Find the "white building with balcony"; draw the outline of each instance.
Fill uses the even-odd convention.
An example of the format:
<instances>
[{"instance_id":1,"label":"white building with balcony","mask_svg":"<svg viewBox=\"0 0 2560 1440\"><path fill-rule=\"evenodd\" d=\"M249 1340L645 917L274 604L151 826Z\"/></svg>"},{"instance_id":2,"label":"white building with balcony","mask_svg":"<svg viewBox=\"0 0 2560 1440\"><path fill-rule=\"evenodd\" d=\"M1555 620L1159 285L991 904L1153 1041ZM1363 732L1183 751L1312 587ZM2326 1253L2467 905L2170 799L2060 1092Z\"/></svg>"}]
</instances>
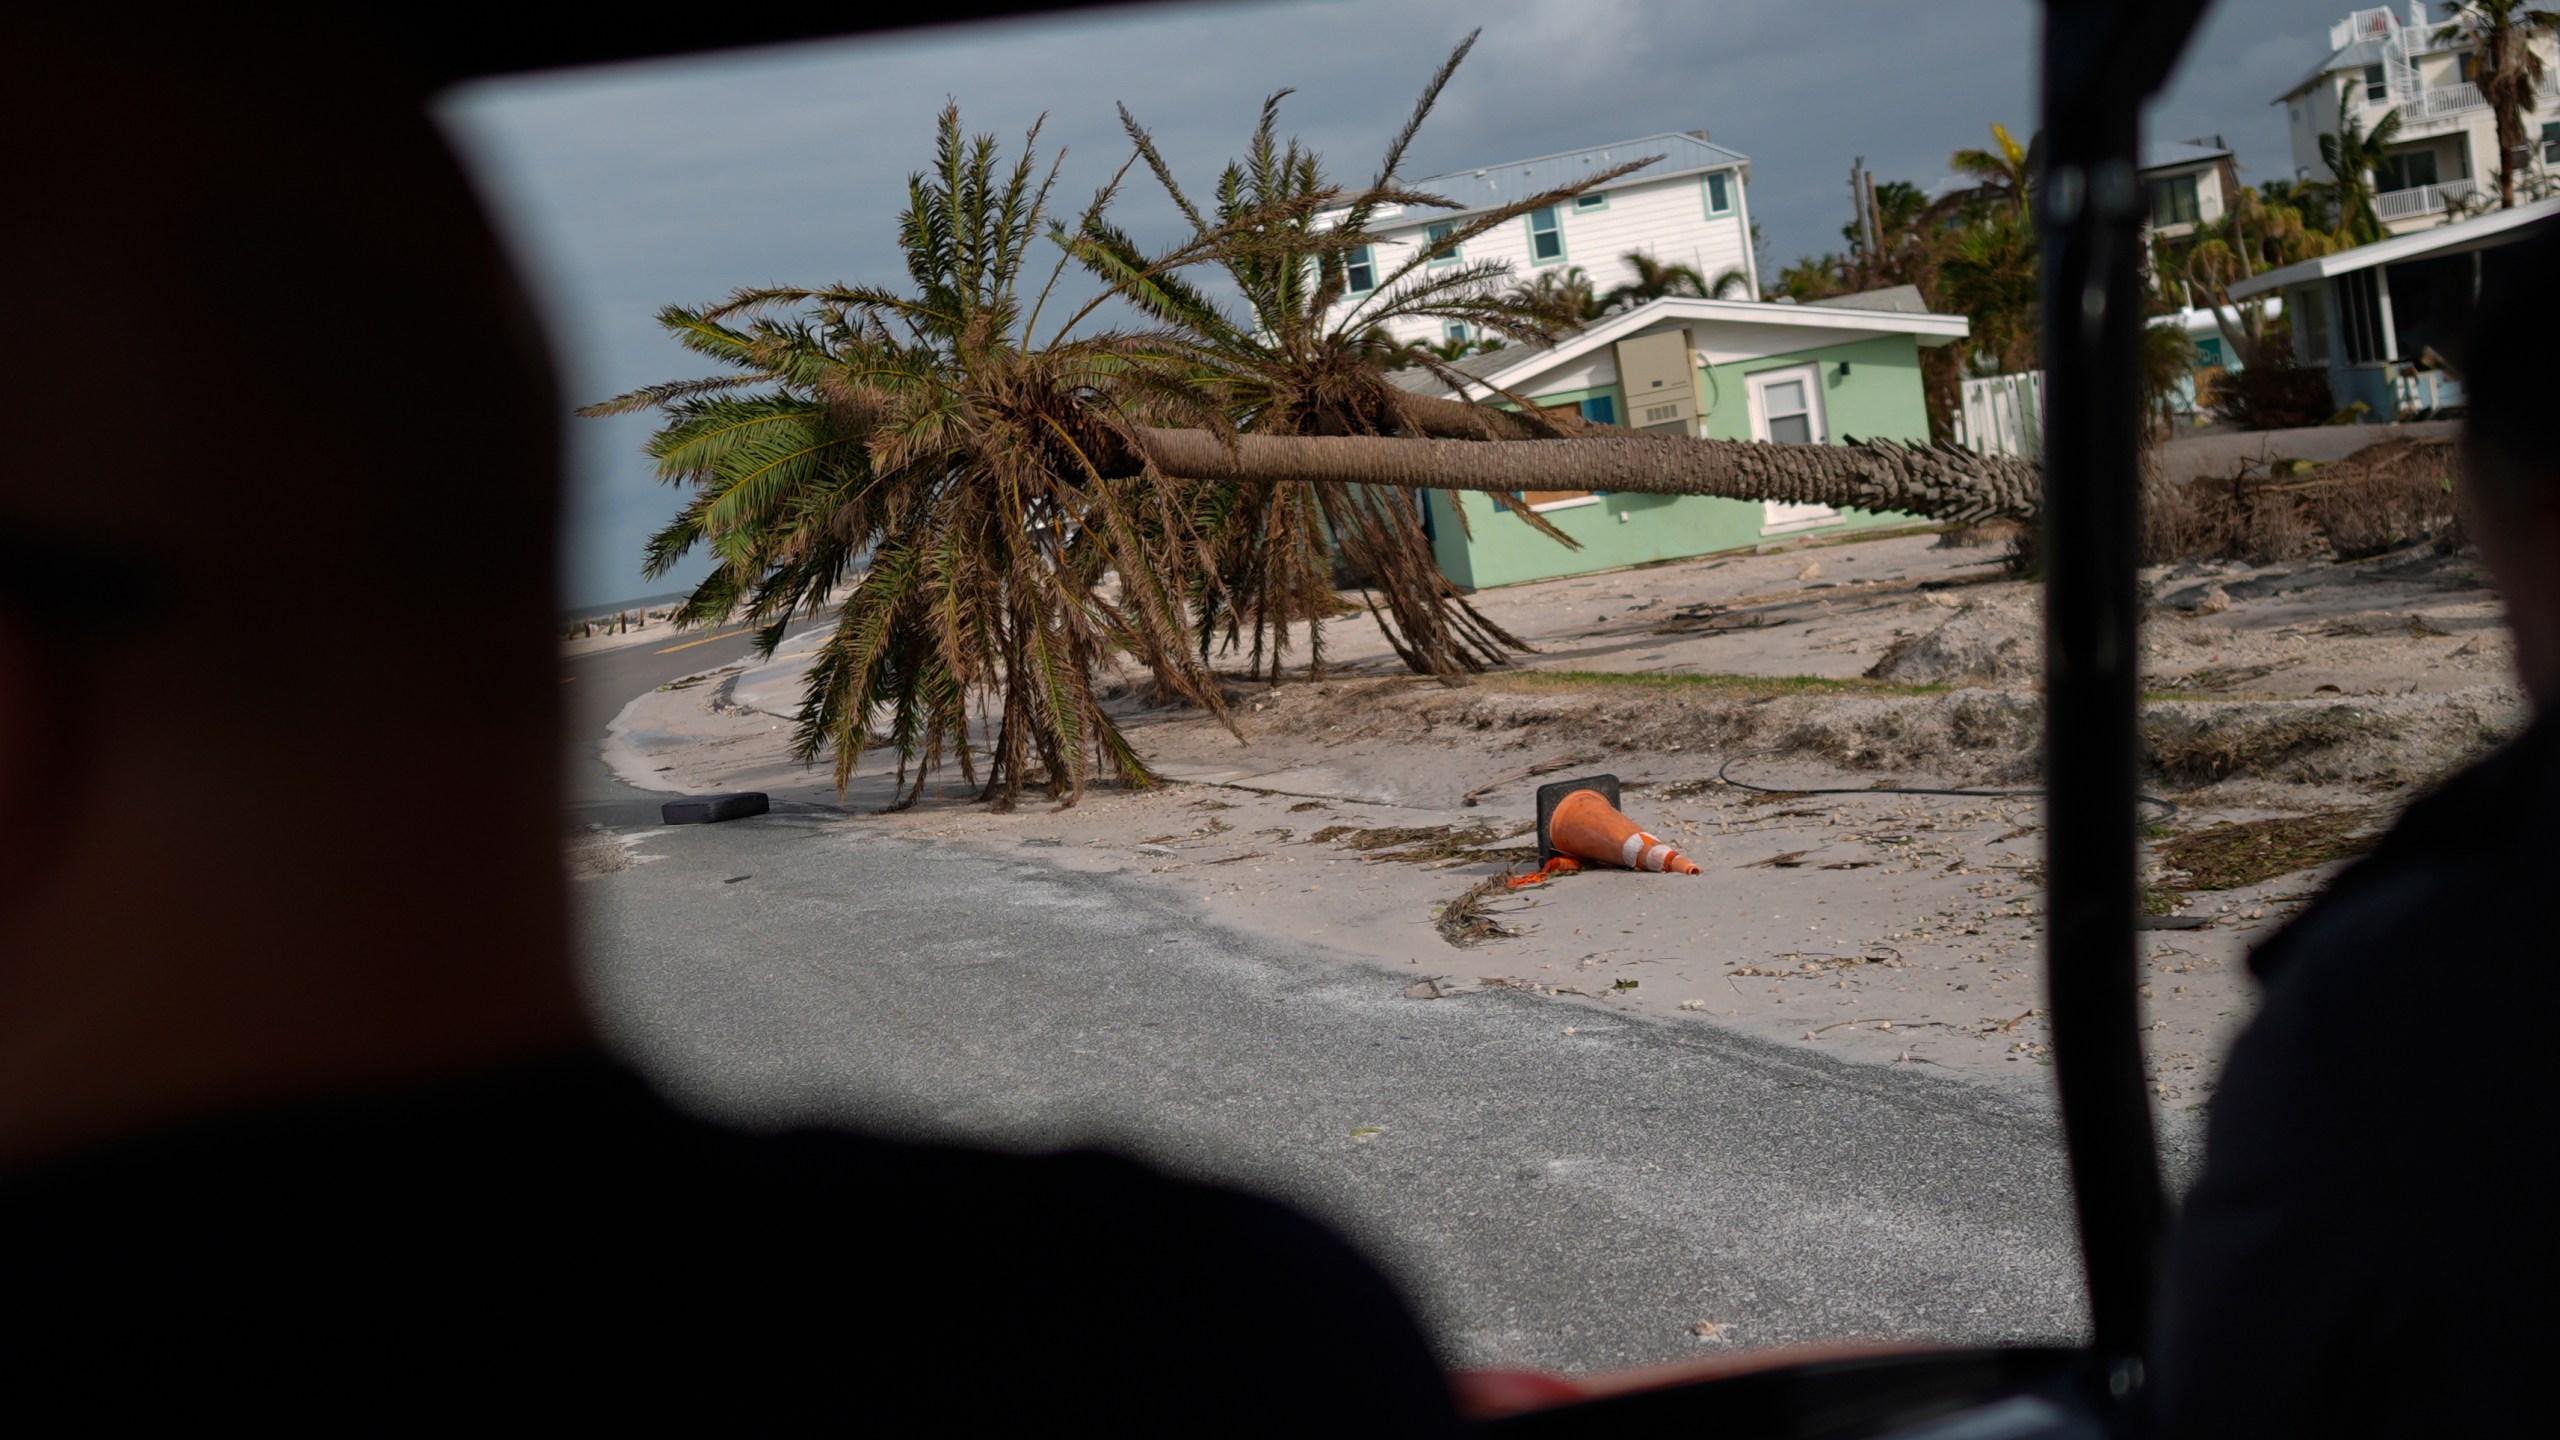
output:
<instances>
[{"instance_id":1,"label":"white building with balcony","mask_svg":"<svg viewBox=\"0 0 2560 1440\"><path fill-rule=\"evenodd\" d=\"M1739 276L1736 299L1756 300L1761 292L1750 240L1746 156L1712 143L1700 132L1662 134L1432 176L1410 182L1407 189L1456 201L1457 210L1415 207L1381 210L1368 227L1381 239L1350 257L1348 305L1356 305L1419 252L1484 212L1639 158L1659 156L1653 163L1556 206L1540 208L1456 247L1435 252L1429 266L1493 260L1509 262L1513 281L1532 282L1542 273L1580 267L1599 295L1637 278L1623 257L1641 251L1664 265L1688 265L1711 285L1727 275ZM1491 338L1459 334L1455 323L1408 317L1387 327L1398 344Z\"/></svg>"},{"instance_id":2,"label":"white building with balcony","mask_svg":"<svg viewBox=\"0 0 2560 1440\"><path fill-rule=\"evenodd\" d=\"M2328 175L2319 150L2320 136L2339 134L2343 119L2353 119L2367 134L2389 111L2399 111L2400 129L2386 168L2375 176L2378 216L2392 234L2440 222L2485 192L2495 197L2498 149L2494 116L2471 79L2472 54L2468 43L2434 39L2444 20L2429 20L2424 0L2409 0L2405 14L2385 7L2359 10L2330 29L2330 55L2277 100L2286 107L2296 177L2323 180ZM2548 36L2531 41L2547 65L2526 128L2533 174L2560 175L2560 53Z\"/></svg>"}]
</instances>

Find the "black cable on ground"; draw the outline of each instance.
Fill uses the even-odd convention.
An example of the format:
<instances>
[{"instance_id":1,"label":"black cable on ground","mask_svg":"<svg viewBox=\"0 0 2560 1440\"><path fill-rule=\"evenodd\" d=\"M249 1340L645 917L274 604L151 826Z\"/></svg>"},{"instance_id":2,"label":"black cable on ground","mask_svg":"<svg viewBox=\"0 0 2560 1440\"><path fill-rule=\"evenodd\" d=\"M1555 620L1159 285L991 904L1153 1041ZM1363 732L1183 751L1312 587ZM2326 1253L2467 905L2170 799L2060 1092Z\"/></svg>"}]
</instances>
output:
<instances>
[{"instance_id":1,"label":"black cable on ground","mask_svg":"<svg viewBox=\"0 0 2560 1440\"><path fill-rule=\"evenodd\" d=\"M1777 751L1762 751L1728 758L1718 769L1715 777L1719 783L1755 793L1778 795L1904 795L1969 798L2023 798L2044 796L2043 789L1956 789L1888 786L1868 787L1766 787L1731 779L1728 772L1731 764L1781 753ZM2179 806L2165 798L2143 795L2137 798L2143 803L2160 807L2163 820L2179 814Z\"/></svg>"}]
</instances>

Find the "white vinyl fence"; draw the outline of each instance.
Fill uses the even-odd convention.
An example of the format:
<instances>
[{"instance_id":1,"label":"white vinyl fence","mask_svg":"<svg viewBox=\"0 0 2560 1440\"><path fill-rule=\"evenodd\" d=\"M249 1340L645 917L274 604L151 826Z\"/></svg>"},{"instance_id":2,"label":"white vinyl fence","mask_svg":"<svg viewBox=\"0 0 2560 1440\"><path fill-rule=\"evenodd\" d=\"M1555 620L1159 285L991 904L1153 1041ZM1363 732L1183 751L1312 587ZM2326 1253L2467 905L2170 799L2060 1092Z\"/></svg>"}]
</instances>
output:
<instances>
[{"instance_id":1,"label":"white vinyl fence","mask_svg":"<svg viewBox=\"0 0 2560 1440\"><path fill-rule=\"evenodd\" d=\"M1978 453L2010 455L2032 460L2041 460L2043 412L2043 378L2040 372L1962 380L1960 408L1956 417L1958 441Z\"/></svg>"}]
</instances>

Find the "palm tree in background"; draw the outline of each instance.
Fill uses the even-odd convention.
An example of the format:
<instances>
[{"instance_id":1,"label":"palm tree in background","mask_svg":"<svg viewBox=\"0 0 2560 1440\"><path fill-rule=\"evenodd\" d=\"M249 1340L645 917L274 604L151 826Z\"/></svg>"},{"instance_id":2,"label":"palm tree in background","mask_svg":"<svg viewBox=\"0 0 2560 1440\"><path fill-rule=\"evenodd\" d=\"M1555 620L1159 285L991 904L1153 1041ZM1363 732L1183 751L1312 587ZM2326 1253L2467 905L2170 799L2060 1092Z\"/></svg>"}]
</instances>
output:
<instances>
[{"instance_id":1,"label":"palm tree in background","mask_svg":"<svg viewBox=\"0 0 2560 1440\"><path fill-rule=\"evenodd\" d=\"M1495 340L1476 340L1452 337L1438 341L1417 340L1407 343L1406 349L1449 364L1474 355L1491 353L1505 348L1503 342ZM1399 357L1397 364L1419 363L1411 356Z\"/></svg>"},{"instance_id":2,"label":"palm tree in background","mask_svg":"<svg viewBox=\"0 0 2560 1440\"><path fill-rule=\"evenodd\" d=\"M1959 149L1950 156L1950 169L1974 183L1943 195L1935 204L1944 212L2006 207L2023 213L2028 209L2042 166L2043 136L2038 131L2024 144L2000 122L1991 123L1992 147Z\"/></svg>"},{"instance_id":3,"label":"palm tree in background","mask_svg":"<svg viewBox=\"0 0 2560 1440\"><path fill-rule=\"evenodd\" d=\"M2530 152L2525 120L2535 107L2535 93L2546 72L2546 64L2530 43L2537 37L2560 36L2560 12L2535 7L2531 0L2459 0L2451 6L2449 22L2436 29L2431 37L2439 46L2469 42L2473 53L2473 83L2493 113L2499 149L2498 183L2501 209L2516 205L2516 173Z\"/></svg>"},{"instance_id":4,"label":"palm tree in background","mask_svg":"<svg viewBox=\"0 0 2560 1440\"><path fill-rule=\"evenodd\" d=\"M2254 189L2259 201L2272 209L2290 209L2307 229L2326 232L2335 229L2335 218L2330 211L2331 200L2323 183L2305 178L2288 177L2263 180Z\"/></svg>"},{"instance_id":5,"label":"palm tree in background","mask_svg":"<svg viewBox=\"0 0 2560 1440\"><path fill-rule=\"evenodd\" d=\"M2343 246L2361 245L2382 239L2386 233L2377 215L2374 172L2388 165L2388 146L2397 140L2402 123L2397 107L2384 113L2368 133L2349 113L2345 92L2340 99L2341 122L2338 132L2319 136L2319 153L2332 179L2320 184L2336 218L2332 235Z\"/></svg>"},{"instance_id":6,"label":"palm tree in background","mask_svg":"<svg viewBox=\"0 0 2560 1440\"><path fill-rule=\"evenodd\" d=\"M1839 255L1808 256L1781 268L1771 295L1803 303L1847 293L1854 288L1850 273L1850 261Z\"/></svg>"},{"instance_id":7,"label":"palm tree in background","mask_svg":"<svg viewBox=\"0 0 2560 1440\"><path fill-rule=\"evenodd\" d=\"M1473 340L1545 343L1573 323L1559 297L1512 287L1503 262L1432 263L1491 231L1660 159L1647 156L1461 220L1435 250L1419 247L1358 294L1349 290L1349 258L1380 243L1371 226L1382 207L1459 209L1454 201L1408 190L1399 174L1408 147L1477 37L1471 32L1432 76L1367 187L1349 193L1327 183L1318 154L1276 133L1282 91L1267 100L1243 158L1224 169L1206 212L1172 174L1149 133L1123 109L1131 142L1191 228L1189 237L1153 256L1099 216L1074 239L1075 253L1115 292L1165 328L1157 340L1222 392L1237 430L1259 436L1437 434L1558 437L1580 427L1570 418L1522 417L1411 393L1388 378L1398 361L1421 366L1453 384L1466 379L1432 348L1382 351L1376 339L1400 319L1462 324ZM1321 669L1324 621L1335 613L1335 550L1390 645L1411 670L1446 676L1502 663L1525 644L1477 611L1441 571L1413 497L1319 479L1311 484L1217 483L1203 506L1218 519L1217 581L1194 592L1198 645L1247 649L1252 672L1277 675L1293 623L1307 624L1310 671ZM1242 314L1231 315L1188 275L1204 265L1221 273L1243 299ZM1525 508L1517 513L1555 540L1574 543Z\"/></svg>"},{"instance_id":8,"label":"palm tree in background","mask_svg":"<svg viewBox=\"0 0 2560 1440\"><path fill-rule=\"evenodd\" d=\"M2160 244L2154 270L2161 279L2183 285L2191 299L2200 300L2213 314L2219 331L2241 366L2258 366L2270 360L2268 322L2263 302L2244 304L2233 300L2230 287L2261 272L2331 252L2336 243L2307 217L2298 204L2269 199L2270 194L2300 196L2300 190L2235 189L2220 219L2198 223L2183 245Z\"/></svg>"},{"instance_id":9,"label":"palm tree in background","mask_svg":"<svg viewBox=\"0 0 2560 1440\"><path fill-rule=\"evenodd\" d=\"M1224 429L1224 414L1188 373L1127 336L1070 337L1081 314L1039 342L1040 299L1025 304L1020 283L1058 171L1036 171L1037 124L1008 168L993 136L965 137L954 105L941 112L933 170L913 175L899 229L912 290L849 286L744 290L717 307L665 309L660 322L685 347L728 367L729 374L637 390L581 411L594 416L658 410L665 421L647 445L663 479L693 491L682 512L649 543L652 578L700 547L717 562L678 612L679 624L718 623L743 610L769 656L792 615L818 612L834 589L862 570L808 679L794 750L805 761L832 750L836 784L846 786L883 710L908 804L947 759L978 781L971 710L993 722L981 798L1008 806L1031 782L1072 803L1096 762L1125 782L1151 779L1097 699L1093 677L1115 651L1137 656L1171 690L1224 715L1216 680L1189 653L1179 576L1198 529L1182 488L1142 469L1104 472L1092 457L1125 452L1145 423Z\"/></svg>"},{"instance_id":10,"label":"palm tree in background","mask_svg":"<svg viewBox=\"0 0 2560 1440\"><path fill-rule=\"evenodd\" d=\"M1600 314L1668 297L1729 298L1748 295L1748 277L1740 268L1729 268L1710 282L1693 266L1663 263L1647 252L1627 252L1621 259L1634 273L1634 279L1601 295L1597 303Z\"/></svg>"},{"instance_id":11,"label":"palm tree in background","mask_svg":"<svg viewBox=\"0 0 2560 1440\"><path fill-rule=\"evenodd\" d=\"M1515 301L1546 316L1559 328L1572 328L1601 317L1603 309L1588 273L1579 265L1539 270L1533 279L1516 284L1509 293Z\"/></svg>"},{"instance_id":12,"label":"palm tree in background","mask_svg":"<svg viewBox=\"0 0 2560 1440\"><path fill-rule=\"evenodd\" d=\"M1937 283L1940 302L1968 316L1974 325L1970 345L1979 362L1987 362L1990 373L2020 373L2038 366L2040 342L2039 303L2040 247L2030 216L2022 209L2000 208L1947 232L1938 258Z\"/></svg>"}]
</instances>

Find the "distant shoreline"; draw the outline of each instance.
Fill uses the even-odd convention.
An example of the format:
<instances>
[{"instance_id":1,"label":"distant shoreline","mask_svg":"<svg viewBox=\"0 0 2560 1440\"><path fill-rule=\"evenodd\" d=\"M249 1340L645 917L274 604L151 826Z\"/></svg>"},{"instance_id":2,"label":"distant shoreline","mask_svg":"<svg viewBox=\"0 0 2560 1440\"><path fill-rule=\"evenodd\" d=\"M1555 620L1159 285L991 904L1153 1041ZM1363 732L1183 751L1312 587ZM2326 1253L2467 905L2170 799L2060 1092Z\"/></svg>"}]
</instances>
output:
<instances>
[{"instance_id":1,"label":"distant shoreline","mask_svg":"<svg viewBox=\"0 0 2560 1440\"><path fill-rule=\"evenodd\" d=\"M565 608L558 613L558 622L564 626L576 625L583 621L609 621L619 614L671 608L688 598L692 592L687 588L632 598L596 602Z\"/></svg>"}]
</instances>

